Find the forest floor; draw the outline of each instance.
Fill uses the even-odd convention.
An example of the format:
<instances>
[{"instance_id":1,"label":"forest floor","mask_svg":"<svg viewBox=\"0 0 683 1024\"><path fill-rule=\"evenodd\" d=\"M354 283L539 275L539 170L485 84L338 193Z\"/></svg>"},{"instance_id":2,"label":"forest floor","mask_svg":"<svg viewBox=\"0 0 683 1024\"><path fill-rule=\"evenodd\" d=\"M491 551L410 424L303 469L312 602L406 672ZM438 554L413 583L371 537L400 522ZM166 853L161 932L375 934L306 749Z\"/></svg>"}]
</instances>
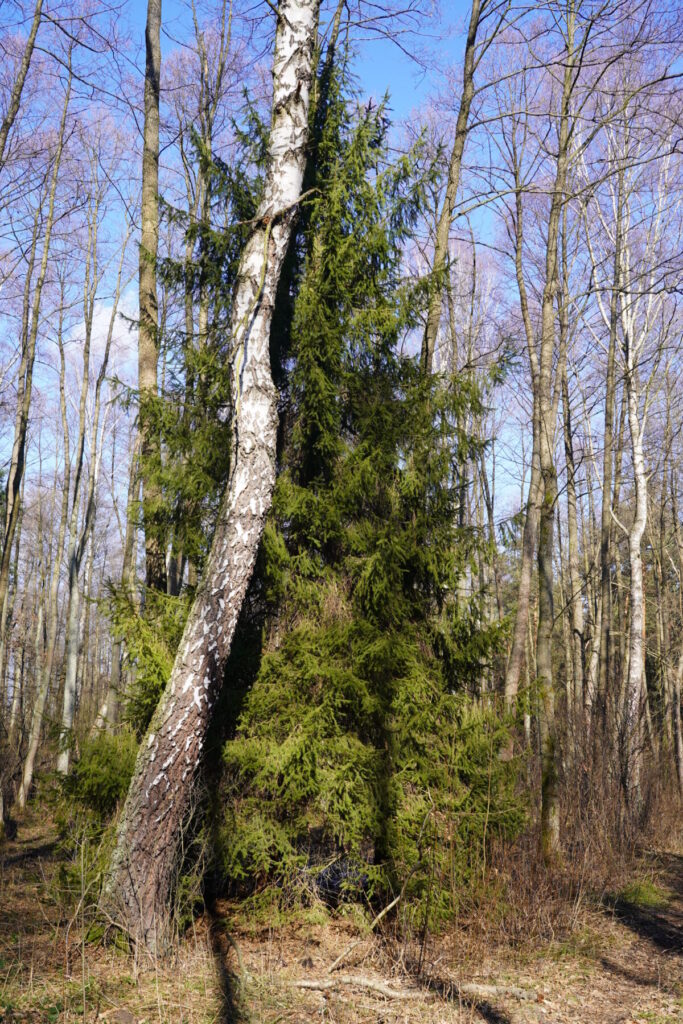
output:
<instances>
[{"instance_id":1,"label":"forest floor","mask_svg":"<svg viewBox=\"0 0 683 1024\"><path fill-rule=\"evenodd\" d=\"M0 847L0 1021L4 1024L69 1024L107 1021L111 1024L285 1024L314 1021L329 1024L459 1024L482 1021L499 1024L683 1024L683 851L649 853L640 860L642 883L627 888L619 899L586 896L572 909L573 927L565 934L519 942L512 948L499 941L433 938L424 952L419 982L410 965L415 949L392 950L376 936L362 934L352 914L323 922L227 932L230 905L217 904L212 915L199 920L180 945L173 960L153 964L101 943L87 942L80 907L58 900L61 856L51 821L35 811L19 823L18 836ZM357 938L361 940L332 975L327 969Z\"/></svg>"}]
</instances>

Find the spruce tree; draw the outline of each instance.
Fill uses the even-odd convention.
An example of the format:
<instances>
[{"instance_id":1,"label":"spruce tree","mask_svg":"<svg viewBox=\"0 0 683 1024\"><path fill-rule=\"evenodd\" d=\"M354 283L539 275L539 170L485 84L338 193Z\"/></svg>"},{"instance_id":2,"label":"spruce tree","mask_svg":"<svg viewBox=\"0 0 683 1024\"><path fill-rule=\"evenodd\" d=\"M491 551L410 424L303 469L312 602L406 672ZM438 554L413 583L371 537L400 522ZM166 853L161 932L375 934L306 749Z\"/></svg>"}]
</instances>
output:
<instances>
[{"instance_id":1,"label":"spruce tree","mask_svg":"<svg viewBox=\"0 0 683 1024\"><path fill-rule=\"evenodd\" d=\"M430 896L426 914L436 920L453 909L452 871L468 872L491 832L512 832L521 822L521 808L513 793L513 768L497 759L507 731L493 712L477 709L470 695L497 640L496 630L482 628L476 599L467 608L455 602L457 583L472 552L472 539L457 530L457 467L468 438L460 436L463 406L479 401L473 388L424 376L417 357L404 351L424 312L427 287L403 278L403 253L419 212L425 181L417 151L392 164L388 158L386 108L354 107L337 75L330 85L325 122L318 147L317 191L306 216L305 263L296 295L291 330L290 430L263 546L261 580L268 606L264 654L258 674L246 697L235 735L224 747L224 867L230 878L260 885L295 879L301 867L345 857L378 893L405 891L407 899Z\"/></svg>"}]
</instances>

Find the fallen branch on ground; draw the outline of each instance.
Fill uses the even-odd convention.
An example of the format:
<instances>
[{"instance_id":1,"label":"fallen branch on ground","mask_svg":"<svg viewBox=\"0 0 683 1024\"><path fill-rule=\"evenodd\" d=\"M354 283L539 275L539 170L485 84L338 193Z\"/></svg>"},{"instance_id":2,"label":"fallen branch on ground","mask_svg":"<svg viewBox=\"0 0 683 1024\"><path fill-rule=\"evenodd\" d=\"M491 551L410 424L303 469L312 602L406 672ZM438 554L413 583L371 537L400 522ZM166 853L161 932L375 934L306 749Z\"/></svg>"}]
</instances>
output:
<instances>
[{"instance_id":1,"label":"fallen branch on ground","mask_svg":"<svg viewBox=\"0 0 683 1024\"><path fill-rule=\"evenodd\" d=\"M537 1001L537 993L511 986L470 983L460 984L450 981L437 987L429 984L420 989L397 989L384 982L374 980L356 975L337 975L336 977L318 980L295 980L290 983L296 988L319 991L329 991L342 986L358 987L372 991L391 999L413 1000L426 998L430 996L445 996L449 998L482 999L511 998L523 1001Z\"/></svg>"},{"instance_id":2,"label":"fallen branch on ground","mask_svg":"<svg viewBox=\"0 0 683 1024\"><path fill-rule=\"evenodd\" d=\"M352 951L364 940L365 936L362 936L353 942L342 952L328 969L328 974L331 974ZM375 927L390 910L397 905L401 898L404 890L402 889L398 896L379 912L371 923L368 930L369 932L373 931Z\"/></svg>"}]
</instances>

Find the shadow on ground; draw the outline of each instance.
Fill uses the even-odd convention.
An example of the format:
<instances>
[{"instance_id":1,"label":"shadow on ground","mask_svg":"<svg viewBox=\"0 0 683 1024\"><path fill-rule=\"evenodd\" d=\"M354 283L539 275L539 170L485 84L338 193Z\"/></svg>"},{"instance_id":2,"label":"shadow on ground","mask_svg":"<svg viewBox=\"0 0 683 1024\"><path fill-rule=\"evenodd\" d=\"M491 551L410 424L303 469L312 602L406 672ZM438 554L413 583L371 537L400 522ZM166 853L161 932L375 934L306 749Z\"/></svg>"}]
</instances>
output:
<instances>
[{"instance_id":1,"label":"shadow on ground","mask_svg":"<svg viewBox=\"0 0 683 1024\"><path fill-rule=\"evenodd\" d=\"M615 916L625 925L640 937L649 940L665 953L679 954L683 953L683 855L668 854L659 858L667 873L667 880L673 892L673 898L663 907L651 907L639 905L620 898L616 900L611 909Z\"/></svg>"},{"instance_id":2,"label":"shadow on ground","mask_svg":"<svg viewBox=\"0 0 683 1024\"><path fill-rule=\"evenodd\" d=\"M31 846L24 850L10 856L0 857L0 862L3 867L8 867L27 863L33 860L41 859L51 857L55 850L57 845L57 841L52 841L36 846Z\"/></svg>"},{"instance_id":3,"label":"shadow on ground","mask_svg":"<svg viewBox=\"0 0 683 1024\"><path fill-rule=\"evenodd\" d=\"M213 907L207 907L207 915L209 923L209 932L210 944L216 967L216 971L221 991L220 1015L218 1019L221 1024L248 1024L249 1017L240 997L240 975L231 970L228 965L231 942L222 920Z\"/></svg>"},{"instance_id":4,"label":"shadow on ground","mask_svg":"<svg viewBox=\"0 0 683 1024\"><path fill-rule=\"evenodd\" d=\"M445 1001L455 1003L464 1008L476 1011L487 1024L512 1024L511 1018L493 1006L489 1002L477 1000L463 996L456 985L451 981L432 978L424 979L417 979L422 988L437 994Z\"/></svg>"}]
</instances>

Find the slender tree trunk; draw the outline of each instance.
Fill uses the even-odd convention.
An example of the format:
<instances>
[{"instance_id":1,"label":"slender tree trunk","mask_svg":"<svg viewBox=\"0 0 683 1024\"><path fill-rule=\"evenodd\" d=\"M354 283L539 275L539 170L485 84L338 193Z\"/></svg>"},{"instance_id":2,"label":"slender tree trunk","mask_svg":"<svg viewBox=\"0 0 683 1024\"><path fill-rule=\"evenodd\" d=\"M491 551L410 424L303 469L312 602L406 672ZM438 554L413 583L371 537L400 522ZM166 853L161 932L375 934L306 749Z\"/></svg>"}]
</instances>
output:
<instances>
[{"instance_id":1,"label":"slender tree trunk","mask_svg":"<svg viewBox=\"0 0 683 1024\"><path fill-rule=\"evenodd\" d=\"M78 434L67 555L68 572L67 613L65 659L65 677L60 742L61 748L56 769L63 774L68 771L70 755L69 738L73 725L77 698L78 668L81 632L79 574L88 543L92 543L92 531L95 513L95 496L101 462L103 438L100 429L102 390L106 376L121 290L122 275L127 239L123 246L119 265L115 296L112 306L104 352L96 380L89 447L90 453L87 480L83 490L83 476L86 428L86 401L88 392L93 320L98 285L97 256L99 201L95 198L92 209L84 297L85 342L83 348L83 373L80 393ZM81 525L79 530L79 516L82 495L84 506Z\"/></svg>"},{"instance_id":2,"label":"slender tree trunk","mask_svg":"<svg viewBox=\"0 0 683 1024\"><path fill-rule=\"evenodd\" d=\"M55 218L55 202L58 178L65 137L66 122L71 90L71 74L69 73L57 143L53 161L40 267L31 304L29 299L30 285L36 251L35 246L40 207L36 210L30 259L22 315L22 356L19 371L19 382L13 444L6 486L6 507L2 555L0 561L0 609L4 606L9 583L11 551L16 528L19 505L18 499L24 474L27 437L33 378L33 373L43 288L46 276L51 237Z\"/></svg>"},{"instance_id":3,"label":"slender tree trunk","mask_svg":"<svg viewBox=\"0 0 683 1024\"><path fill-rule=\"evenodd\" d=\"M555 506L557 499L557 481L553 455L554 430L549 415L551 402L542 401L541 417L542 421L540 454L543 498L540 510L538 556L539 596L537 638L537 672L540 690L539 726L540 730L542 783L541 794L541 842L544 859L549 863L559 855L560 842L559 799L557 769L557 743L555 713L555 690L552 661L552 638L554 621L553 556Z\"/></svg>"},{"instance_id":4,"label":"slender tree trunk","mask_svg":"<svg viewBox=\"0 0 683 1024\"><path fill-rule=\"evenodd\" d=\"M17 75L12 90L7 110L0 126L0 170L3 166L5 161L5 150L8 137L19 110L21 97L28 72L42 15L43 0L37 0L31 27Z\"/></svg>"},{"instance_id":5,"label":"slender tree trunk","mask_svg":"<svg viewBox=\"0 0 683 1024\"><path fill-rule=\"evenodd\" d=\"M25 483L22 482L21 496L18 505L17 523L14 541L14 552L13 567L0 614L0 686L4 689L8 656L10 648L10 637L18 584L18 569L24 511L24 497ZM9 736L11 746L14 741L14 730L16 721L15 708L15 695L13 694L12 712L10 717Z\"/></svg>"},{"instance_id":6,"label":"slender tree trunk","mask_svg":"<svg viewBox=\"0 0 683 1024\"><path fill-rule=\"evenodd\" d=\"M235 289L231 324L234 349L235 412L233 465L206 566L169 681L140 750L120 825L104 898L116 918L151 949L164 949L169 937L169 904L181 833L191 806L193 785L213 707L218 694L241 606L252 572L274 485L277 424L277 397L269 365L269 338L274 298L301 189L305 161L314 39L319 0L281 0L278 12L273 71L273 109L264 192L255 227L242 255Z\"/></svg>"},{"instance_id":7,"label":"slender tree trunk","mask_svg":"<svg viewBox=\"0 0 683 1024\"><path fill-rule=\"evenodd\" d=\"M647 478L639 417L637 387L635 381L635 366L627 365L626 381L629 429L631 437L635 493L635 514L628 536L630 588L629 663L627 679L626 703L624 710L624 784L628 805L636 813L641 800L642 748L642 720L645 703L644 657L645 653L644 637L645 625L644 589L642 555L642 541L647 521Z\"/></svg>"},{"instance_id":8,"label":"slender tree trunk","mask_svg":"<svg viewBox=\"0 0 683 1024\"><path fill-rule=\"evenodd\" d=\"M538 550L539 606L537 636L537 669L541 695L540 708L541 765L542 771L541 802L541 844L544 860L551 863L560 854L560 826L557 760L557 728L555 710L555 685L552 662L552 640L554 621L553 569L553 539L557 493L557 476L554 458L554 444L558 403L553 401L552 379L555 344L555 300L559 286L558 265L561 215L564 207L569 145L569 106L575 75L574 61L576 57L574 46L575 13L573 0L569 0L567 7L567 22L566 57L558 132L558 146L555 177L548 219L544 284L541 307L541 338L538 380L539 428L539 457L541 476L541 497Z\"/></svg>"},{"instance_id":9,"label":"slender tree trunk","mask_svg":"<svg viewBox=\"0 0 683 1024\"><path fill-rule=\"evenodd\" d=\"M613 678L619 681L618 687L613 683L611 695L608 684L607 696L611 698L611 721L608 722L610 749L616 761L619 749L619 733L621 726L621 711L624 705L625 683L628 662L627 647L627 630L628 592L624 583L618 533L613 528L611 540L612 555L611 560L615 568L615 587L610 589L610 606L609 610L611 627L608 639L609 645L608 659L614 661ZM620 412L614 454L614 476L611 505L614 515L619 516L624 447L624 438L626 427L627 396L624 392L620 405ZM616 642L613 634L616 628L617 635Z\"/></svg>"},{"instance_id":10,"label":"slender tree trunk","mask_svg":"<svg viewBox=\"0 0 683 1024\"><path fill-rule=\"evenodd\" d=\"M523 268L524 209L516 124L513 124L511 144L514 163L515 185L515 270L532 380L533 407L532 416L532 453L531 472L522 539L520 573L512 644L506 670L504 688L506 703L511 706L516 698L525 651L531 594L534 557L537 539L541 490L541 478L539 452L538 360L534 333L529 307Z\"/></svg>"},{"instance_id":11,"label":"slender tree trunk","mask_svg":"<svg viewBox=\"0 0 683 1024\"><path fill-rule=\"evenodd\" d=\"M600 651L597 681L596 706L597 720L594 739L597 744L605 735L606 717L610 671L610 656L612 645L612 587L611 578L613 558L612 480L616 380L615 363L616 355L621 253L621 202L618 202L613 279L610 300L608 354L607 361L604 424L601 523L600 544L600 595L602 611L600 634ZM623 189L623 175L620 171L618 192L621 197Z\"/></svg>"},{"instance_id":12,"label":"slender tree trunk","mask_svg":"<svg viewBox=\"0 0 683 1024\"><path fill-rule=\"evenodd\" d=\"M683 639L681 639L681 646L676 673L673 682L673 699L672 703L673 719L674 752L679 790L683 796L683 727L681 719L681 703L683 687ZM679 580L683 581L683 536L680 525L677 497L677 487L673 469L672 468L671 479L672 511L674 526L674 531L678 556Z\"/></svg>"},{"instance_id":13,"label":"slender tree trunk","mask_svg":"<svg viewBox=\"0 0 683 1024\"><path fill-rule=\"evenodd\" d=\"M427 322L423 338L421 360L425 372L431 373L442 309L443 278L447 270L450 229L459 186L462 162L467 135L471 104L474 96L474 75L477 63L476 58L477 35L480 23L482 0L472 0L472 4L463 67L463 82L453 147L450 159L446 192L436 229L433 269L434 284L429 304Z\"/></svg>"},{"instance_id":14,"label":"slender tree trunk","mask_svg":"<svg viewBox=\"0 0 683 1024\"><path fill-rule=\"evenodd\" d=\"M562 387L564 422L564 443L567 478L566 492L567 496L567 531L568 553L567 562L569 593L568 597L571 638L571 662L566 667L572 678L571 699L567 712L575 732L580 730L583 716L584 690L584 620L582 587L579 569L579 556L576 469L574 456L573 433L566 364L562 376ZM560 328L566 332L567 328L566 323Z\"/></svg>"},{"instance_id":15,"label":"slender tree trunk","mask_svg":"<svg viewBox=\"0 0 683 1024\"><path fill-rule=\"evenodd\" d=\"M152 467L159 448L159 439L155 429L153 404L157 397L157 381L159 350L159 331L156 264L158 249L159 219L158 197L159 153L159 117L161 52L160 48L161 0L148 0L145 36L146 54L142 174L141 235L139 267L139 302L138 381L140 404L142 499L146 552L146 581L150 588L165 591L165 551L163 539L159 534L156 520L160 498Z\"/></svg>"},{"instance_id":16,"label":"slender tree trunk","mask_svg":"<svg viewBox=\"0 0 683 1024\"><path fill-rule=\"evenodd\" d=\"M139 433L134 442L131 460L126 509L126 522L121 582L121 586L126 598L132 598L135 572L134 563L135 539L136 530L135 521L135 510L139 488ZM117 723L120 700L121 666L123 643L120 637L116 637L112 648L110 677L104 702L99 711L94 730L99 731L105 727L112 729Z\"/></svg>"},{"instance_id":17,"label":"slender tree trunk","mask_svg":"<svg viewBox=\"0 0 683 1024\"><path fill-rule=\"evenodd\" d=\"M58 599L60 572L66 537L70 488L70 452L67 413L66 386L66 368L63 333L64 325L64 289L62 288L58 329L58 345L60 356L60 371L59 386L64 455L64 478L62 484L62 496L56 548L53 554L48 599L45 616L46 624L46 636L32 713L28 746L17 797L18 807L24 809L30 792L54 663L58 623Z\"/></svg>"}]
</instances>

